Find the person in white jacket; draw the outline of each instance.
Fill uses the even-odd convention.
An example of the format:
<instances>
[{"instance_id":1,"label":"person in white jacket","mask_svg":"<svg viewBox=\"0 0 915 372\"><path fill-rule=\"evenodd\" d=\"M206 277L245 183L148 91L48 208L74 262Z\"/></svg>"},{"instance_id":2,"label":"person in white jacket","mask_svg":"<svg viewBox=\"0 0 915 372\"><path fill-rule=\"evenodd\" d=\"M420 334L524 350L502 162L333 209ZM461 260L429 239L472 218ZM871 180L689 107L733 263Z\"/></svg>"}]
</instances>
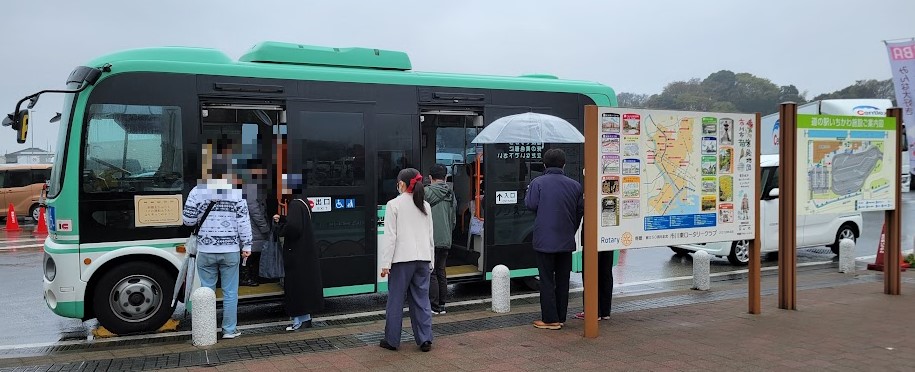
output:
<instances>
[{"instance_id":1,"label":"person in white jacket","mask_svg":"<svg viewBox=\"0 0 915 372\"><path fill-rule=\"evenodd\" d=\"M217 169L223 167L215 166L212 178L192 189L183 208L183 223L189 227L201 223L197 239L197 268L201 285L215 290L217 279L221 279L221 287L223 294L223 318L222 322L223 338L229 339L238 337L241 333L236 329L239 276L239 267L242 257L246 258L250 255L252 247L252 232L247 204L242 195L242 191L234 187L228 180L224 170ZM203 216L209 207L211 210L204 220Z\"/></svg>"},{"instance_id":2,"label":"person in white jacket","mask_svg":"<svg viewBox=\"0 0 915 372\"><path fill-rule=\"evenodd\" d=\"M423 176L416 169L408 168L400 171L397 178L397 187L400 195L386 203L384 233L388 238L386 244L380 248L381 262L381 277L388 277L388 299L386 309L385 335L379 346L386 349L395 350L400 346L404 301L408 300L411 320L415 342L424 353L431 350L433 336L432 331L432 315L429 294L430 275L433 268L434 247L433 234L433 223L430 204L424 200Z\"/></svg>"}]
</instances>

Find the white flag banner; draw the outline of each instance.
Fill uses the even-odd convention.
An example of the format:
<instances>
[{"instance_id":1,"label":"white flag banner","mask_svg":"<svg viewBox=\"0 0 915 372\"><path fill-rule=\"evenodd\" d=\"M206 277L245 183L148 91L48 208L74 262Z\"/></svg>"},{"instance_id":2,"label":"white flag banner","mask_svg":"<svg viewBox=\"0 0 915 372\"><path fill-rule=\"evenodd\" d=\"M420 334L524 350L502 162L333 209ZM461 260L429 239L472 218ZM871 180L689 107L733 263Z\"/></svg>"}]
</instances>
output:
<instances>
[{"instance_id":1,"label":"white flag banner","mask_svg":"<svg viewBox=\"0 0 915 372\"><path fill-rule=\"evenodd\" d=\"M896 106L901 107L903 112L903 122L907 127L911 127L915 121L915 97L913 94L911 79L915 77L915 39L901 42L886 42L894 84L896 97ZM907 139L909 144L915 143L915 130L907 130Z\"/></svg>"}]
</instances>

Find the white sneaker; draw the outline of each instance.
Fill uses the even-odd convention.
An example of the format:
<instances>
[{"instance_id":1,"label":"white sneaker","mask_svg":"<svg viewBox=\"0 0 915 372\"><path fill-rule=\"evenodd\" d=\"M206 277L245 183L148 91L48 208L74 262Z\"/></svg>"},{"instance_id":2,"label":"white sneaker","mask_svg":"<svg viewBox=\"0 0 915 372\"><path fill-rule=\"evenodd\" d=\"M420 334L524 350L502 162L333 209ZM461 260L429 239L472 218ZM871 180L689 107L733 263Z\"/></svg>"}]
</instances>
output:
<instances>
[{"instance_id":1,"label":"white sneaker","mask_svg":"<svg viewBox=\"0 0 915 372\"><path fill-rule=\"evenodd\" d=\"M233 333L229 333L223 334L223 339L233 339L238 337L241 336L241 332L237 330Z\"/></svg>"},{"instance_id":2,"label":"white sneaker","mask_svg":"<svg viewBox=\"0 0 915 372\"><path fill-rule=\"evenodd\" d=\"M286 331L288 331L290 332L298 330L302 325L302 323L299 323L286 327Z\"/></svg>"}]
</instances>

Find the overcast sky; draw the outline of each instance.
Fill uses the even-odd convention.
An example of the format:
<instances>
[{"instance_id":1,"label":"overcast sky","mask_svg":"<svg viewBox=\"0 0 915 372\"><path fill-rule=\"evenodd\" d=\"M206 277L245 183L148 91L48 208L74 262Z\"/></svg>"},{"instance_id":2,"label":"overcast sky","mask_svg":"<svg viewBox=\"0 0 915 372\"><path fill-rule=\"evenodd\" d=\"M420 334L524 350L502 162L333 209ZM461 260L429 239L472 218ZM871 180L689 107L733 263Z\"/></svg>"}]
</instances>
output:
<instances>
[{"instance_id":1,"label":"overcast sky","mask_svg":"<svg viewBox=\"0 0 915 372\"><path fill-rule=\"evenodd\" d=\"M915 0L834 0L570 1L352 1L201 1L179 0L133 1L31 1L0 1L0 48L0 112L11 112L17 99L40 89L61 88L71 69L101 54L127 48L179 45L216 48L236 59L258 41L269 40L338 47L360 46L408 52L415 70L508 75L547 73L564 78L596 81L613 87L617 92L659 93L668 82L703 77L722 69L755 74L781 85L794 84L809 97L845 87L860 79L885 79L891 76L883 40L915 37ZM37 147L55 146L57 125L37 121L31 129ZM13 131L0 127L0 154L25 148L15 143ZM49 117L61 107L60 97L44 96L36 109Z\"/></svg>"}]
</instances>

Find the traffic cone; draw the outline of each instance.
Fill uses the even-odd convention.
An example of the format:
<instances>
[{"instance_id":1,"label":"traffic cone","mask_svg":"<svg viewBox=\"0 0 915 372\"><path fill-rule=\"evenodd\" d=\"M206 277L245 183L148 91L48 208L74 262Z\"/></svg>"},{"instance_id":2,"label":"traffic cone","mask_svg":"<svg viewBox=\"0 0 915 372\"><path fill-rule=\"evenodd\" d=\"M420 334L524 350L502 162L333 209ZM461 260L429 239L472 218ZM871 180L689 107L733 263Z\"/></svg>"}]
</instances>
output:
<instances>
[{"instance_id":1,"label":"traffic cone","mask_svg":"<svg viewBox=\"0 0 915 372\"><path fill-rule=\"evenodd\" d=\"M44 206L40 206L38 222L37 226L34 232L36 234L48 234L48 228L46 223L45 208Z\"/></svg>"},{"instance_id":2,"label":"traffic cone","mask_svg":"<svg viewBox=\"0 0 915 372\"><path fill-rule=\"evenodd\" d=\"M884 271L886 250L885 252L886 235L885 237L886 228L885 223L881 232L880 239L878 243L878 250L873 264L868 264L867 267L868 270L879 271ZM904 259L900 252L900 263L901 271L906 271L910 266Z\"/></svg>"},{"instance_id":3,"label":"traffic cone","mask_svg":"<svg viewBox=\"0 0 915 372\"><path fill-rule=\"evenodd\" d=\"M6 232L16 232L21 231L14 208L13 204L11 202L8 207L7 217L6 224Z\"/></svg>"}]
</instances>

